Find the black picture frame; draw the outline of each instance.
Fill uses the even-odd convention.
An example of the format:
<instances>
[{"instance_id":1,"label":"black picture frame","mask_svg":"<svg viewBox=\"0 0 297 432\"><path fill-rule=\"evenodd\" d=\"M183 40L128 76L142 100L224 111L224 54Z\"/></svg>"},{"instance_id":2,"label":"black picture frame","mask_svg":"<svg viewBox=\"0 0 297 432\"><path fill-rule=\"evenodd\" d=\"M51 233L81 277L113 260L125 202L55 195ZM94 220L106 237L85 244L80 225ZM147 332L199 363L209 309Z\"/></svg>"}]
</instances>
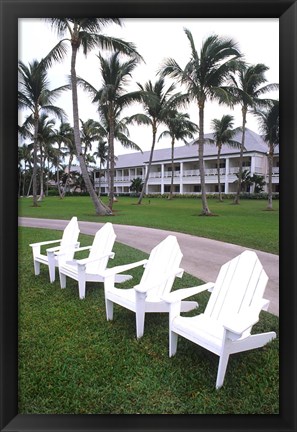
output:
<instances>
[{"instance_id":1,"label":"black picture frame","mask_svg":"<svg viewBox=\"0 0 297 432\"><path fill-rule=\"evenodd\" d=\"M296 255L297 155L297 103L296 73L297 65L297 5L295 1L275 0L228 0L172 0L130 0L82 1L68 0L54 1L0 0L1 28L1 94L0 193L1 206L0 233L1 250L0 271L1 368L0 373L0 431L138 431L220 431L224 430L249 431L297 431L296 398L296 315ZM19 415L17 405L18 383L17 367L18 363L17 340L18 328L17 257L17 229L18 221L16 164L17 160L17 85L18 19L52 16L68 16L70 11L72 16L100 16L134 18L146 17L151 18L280 18L280 70L281 144L280 159L281 171L280 194L280 327L281 357L280 415L179 415L175 416L161 415L89 415L85 416L71 415Z\"/></svg>"}]
</instances>

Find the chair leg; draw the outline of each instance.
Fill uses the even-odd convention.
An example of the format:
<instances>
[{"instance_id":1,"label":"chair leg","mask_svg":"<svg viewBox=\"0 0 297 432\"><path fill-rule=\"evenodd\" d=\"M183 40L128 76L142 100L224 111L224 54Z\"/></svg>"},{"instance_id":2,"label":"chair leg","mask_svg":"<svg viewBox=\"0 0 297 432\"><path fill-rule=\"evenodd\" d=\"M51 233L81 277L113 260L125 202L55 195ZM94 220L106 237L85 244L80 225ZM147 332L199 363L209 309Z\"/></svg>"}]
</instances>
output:
<instances>
[{"instance_id":1,"label":"chair leg","mask_svg":"<svg viewBox=\"0 0 297 432\"><path fill-rule=\"evenodd\" d=\"M169 331L169 357L171 357L175 355L177 350L178 334L172 331Z\"/></svg>"},{"instance_id":2,"label":"chair leg","mask_svg":"<svg viewBox=\"0 0 297 432\"><path fill-rule=\"evenodd\" d=\"M48 259L48 262L49 272L50 281L52 284L55 280L55 257L53 253L48 253L47 255Z\"/></svg>"},{"instance_id":3,"label":"chair leg","mask_svg":"<svg viewBox=\"0 0 297 432\"><path fill-rule=\"evenodd\" d=\"M145 312L145 305L146 293L142 293L137 291L135 292L136 298L136 335L137 339L141 338L143 336L144 332Z\"/></svg>"},{"instance_id":4,"label":"chair leg","mask_svg":"<svg viewBox=\"0 0 297 432\"><path fill-rule=\"evenodd\" d=\"M78 282L79 288L79 297L80 299L84 299L85 297L86 286L86 282L84 278L80 277L79 278Z\"/></svg>"},{"instance_id":5,"label":"chair leg","mask_svg":"<svg viewBox=\"0 0 297 432\"><path fill-rule=\"evenodd\" d=\"M34 271L35 275L39 275L40 273L40 263L38 261L34 260Z\"/></svg>"},{"instance_id":6,"label":"chair leg","mask_svg":"<svg viewBox=\"0 0 297 432\"><path fill-rule=\"evenodd\" d=\"M142 310L136 312L136 335L137 339L141 338L143 336L144 332L145 313L145 312L146 311Z\"/></svg>"},{"instance_id":7,"label":"chair leg","mask_svg":"<svg viewBox=\"0 0 297 432\"><path fill-rule=\"evenodd\" d=\"M223 352L220 357L218 369L216 384L216 389L219 389L223 384L226 371L229 358L229 353L225 352Z\"/></svg>"},{"instance_id":8,"label":"chair leg","mask_svg":"<svg viewBox=\"0 0 297 432\"><path fill-rule=\"evenodd\" d=\"M59 271L60 284L61 288L65 288L66 286L66 275L60 272Z\"/></svg>"},{"instance_id":9,"label":"chair leg","mask_svg":"<svg viewBox=\"0 0 297 432\"><path fill-rule=\"evenodd\" d=\"M106 299L105 301L106 307L106 314L107 320L113 320L113 302L110 300Z\"/></svg>"}]
</instances>

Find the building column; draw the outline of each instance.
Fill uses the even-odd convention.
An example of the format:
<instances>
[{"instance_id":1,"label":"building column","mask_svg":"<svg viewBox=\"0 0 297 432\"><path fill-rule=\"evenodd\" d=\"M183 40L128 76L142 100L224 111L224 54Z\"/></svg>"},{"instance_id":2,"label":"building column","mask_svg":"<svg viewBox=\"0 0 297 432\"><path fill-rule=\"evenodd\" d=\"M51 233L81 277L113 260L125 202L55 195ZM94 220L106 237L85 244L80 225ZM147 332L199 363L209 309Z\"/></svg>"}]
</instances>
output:
<instances>
[{"instance_id":1,"label":"building column","mask_svg":"<svg viewBox=\"0 0 297 432\"><path fill-rule=\"evenodd\" d=\"M161 164L161 194L164 194L164 164Z\"/></svg>"},{"instance_id":2,"label":"building column","mask_svg":"<svg viewBox=\"0 0 297 432\"><path fill-rule=\"evenodd\" d=\"M144 167L145 173L145 177L146 179L148 169L148 165L145 165ZM146 185L146 189L145 193L148 194L149 179L149 177Z\"/></svg>"},{"instance_id":3,"label":"building column","mask_svg":"<svg viewBox=\"0 0 297 432\"><path fill-rule=\"evenodd\" d=\"M183 162L180 162L180 194L183 194Z\"/></svg>"},{"instance_id":4,"label":"building column","mask_svg":"<svg viewBox=\"0 0 297 432\"><path fill-rule=\"evenodd\" d=\"M229 158L226 158L225 161L225 193L228 194L229 192L229 180L228 182L229 176Z\"/></svg>"}]
</instances>

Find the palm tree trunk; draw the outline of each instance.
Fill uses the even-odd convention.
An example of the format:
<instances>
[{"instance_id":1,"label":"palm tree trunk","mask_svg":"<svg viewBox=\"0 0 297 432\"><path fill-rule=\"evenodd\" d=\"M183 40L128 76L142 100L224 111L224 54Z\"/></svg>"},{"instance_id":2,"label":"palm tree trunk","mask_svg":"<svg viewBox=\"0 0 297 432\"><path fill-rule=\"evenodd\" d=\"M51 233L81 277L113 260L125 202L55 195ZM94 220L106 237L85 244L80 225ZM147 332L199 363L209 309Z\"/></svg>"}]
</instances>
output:
<instances>
[{"instance_id":1,"label":"palm tree trunk","mask_svg":"<svg viewBox=\"0 0 297 432\"><path fill-rule=\"evenodd\" d=\"M79 116L78 105L77 84L76 71L75 67L76 63L76 58L78 46L76 41L72 40L71 72L72 97L73 107L74 136L74 139L77 152L77 156L80 166L85 185L94 205L96 214L99 215L111 215L112 213L110 209L101 202L98 198L91 182L87 169L84 157L82 151L80 135L79 130Z\"/></svg>"},{"instance_id":2,"label":"palm tree trunk","mask_svg":"<svg viewBox=\"0 0 297 432\"><path fill-rule=\"evenodd\" d=\"M170 191L169 198L167 199L172 199L173 194L173 190L174 172L174 141L174 136L172 137L171 150L171 172L172 170L171 176L171 180Z\"/></svg>"},{"instance_id":3,"label":"palm tree trunk","mask_svg":"<svg viewBox=\"0 0 297 432\"><path fill-rule=\"evenodd\" d=\"M109 112L110 125L109 126L110 128L108 140L109 144L110 168L110 173L109 171L110 179L109 199L109 203L108 206L112 212L114 197L114 171L115 167L114 148L114 128L113 109L113 105L111 102Z\"/></svg>"},{"instance_id":4,"label":"palm tree trunk","mask_svg":"<svg viewBox=\"0 0 297 432\"><path fill-rule=\"evenodd\" d=\"M202 210L202 215L211 215L211 213L208 207L206 195L205 181L204 158L204 102L202 102L199 106L199 139L198 152L199 166L200 176L201 188Z\"/></svg>"},{"instance_id":5,"label":"palm tree trunk","mask_svg":"<svg viewBox=\"0 0 297 432\"><path fill-rule=\"evenodd\" d=\"M234 204L239 204L239 200L241 189L243 165L243 152L245 143L246 119L247 111L247 107L243 105L242 110L242 139L240 151L239 164L238 178L237 189L236 195L234 200Z\"/></svg>"},{"instance_id":6,"label":"palm tree trunk","mask_svg":"<svg viewBox=\"0 0 297 432\"><path fill-rule=\"evenodd\" d=\"M271 210L273 209L272 200L272 175L273 157L273 148L274 147L270 146L270 150L268 156L268 201L267 210Z\"/></svg>"},{"instance_id":7,"label":"palm tree trunk","mask_svg":"<svg viewBox=\"0 0 297 432\"><path fill-rule=\"evenodd\" d=\"M73 157L74 156L70 155L68 165L68 172L66 177L65 184L63 190L63 192L61 198L64 198L66 193L69 180L71 167L72 163Z\"/></svg>"},{"instance_id":8,"label":"palm tree trunk","mask_svg":"<svg viewBox=\"0 0 297 432\"><path fill-rule=\"evenodd\" d=\"M220 160L221 146L219 143L218 148L217 165L217 171L218 181L218 185L219 201L222 202L221 186L220 177Z\"/></svg>"},{"instance_id":9,"label":"palm tree trunk","mask_svg":"<svg viewBox=\"0 0 297 432\"><path fill-rule=\"evenodd\" d=\"M150 171L152 161L153 157L154 150L156 137L157 128L155 123L154 121L153 128L153 138L151 150L150 155L149 162L145 179L141 193L138 201L137 204L141 204L146 188L146 186L148 182Z\"/></svg>"},{"instance_id":10,"label":"palm tree trunk","mask_svg":"<svg viewBox=\"0 0 297 432\"><path fill-rule=\"evenodd\" d=\"M44 196L44 161L42 153L42 147L40 144L40 195L38 199L38 201L42 201L42 200Z\"/></svg>"},{"instance_id":11,"label":"palm tree trunk","mask_svg":"<svg viewBox=\"0 0 297 432\"><path fill-rule=\"evenodd\" d=\"M38 133L38 111L36 110L34 118L34 123L35 121L34 128L34 132L33 153L33 177L32 175L33 181L33 207L37 207L38 206L37 199L37 155L38 143L37 139Z\"/></svg>"},{"instance_id":12,"label":"palm tree trunk","mask_svg":"<svg viewBox=\"0 0 297 432\"><path fill-rule=\"evenodd\" d=\"M98 186L98 196L100 199L101 180L101 176L102 164L100 159L99 171L99 175Z\"/></svg>"}]
</instances>

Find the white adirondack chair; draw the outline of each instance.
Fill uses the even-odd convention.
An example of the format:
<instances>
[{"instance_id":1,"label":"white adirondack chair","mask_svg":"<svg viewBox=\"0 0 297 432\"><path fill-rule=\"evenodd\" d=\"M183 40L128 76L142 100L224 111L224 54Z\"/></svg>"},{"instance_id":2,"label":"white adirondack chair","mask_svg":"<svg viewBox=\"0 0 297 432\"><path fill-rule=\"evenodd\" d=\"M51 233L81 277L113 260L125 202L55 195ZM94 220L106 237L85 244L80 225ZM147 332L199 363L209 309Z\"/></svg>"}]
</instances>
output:
<instances>
[{"instance_id":1,"label":"white adirondack chair","mask_svg":"<svg viewBox=\"0 0 297 432\"><path fill-rule=\"evenodd\" d=\"M62 260L60 261L59 272L61 289L66 287L66 276L78 281L79 295L80 300L85 298L86 282L104 282L104 272L108 264L109 258L114 258L114 254L112 251L116 237L112 224L108 221L102 228L97 231L91 246L77 248L75 252L86 250L90 250L88 258L76 260L74 259L70 261ZM116 283L125 282L133 277L129 275L120 275L116 277Z\"/></svg>"},{"instance_id":2,"label":"white adirondack chair","mask_svg":"<svg viewBox=\"0 0 297 432\"><path fill-rule=\"evenodd\" d=\"M245 251L222 266L215 283L208 283L197 287L182 289L167 295L166 300L171 305L169 331L169 357L176 355L178 335L182 336L218 355L219 359L216 388L220 388L223 384L228 361L230 354L236 353L262 347L277 336L274 332L270 332L250 335L252 327L259 319L261 309L267 310L270 302L263 297L268 278L255 252L251 251ZM180 300L206 290L212 292L204 313L193 317L180 317Z\"/></svg>"},{"instance_id":3,"label":"white adirondack chair","mask_svg":"<svg viewBox=\"0 0 297 432\"><path fill-rule=\"evenodd\" d=\"M145 313L156 312L169 312L169 305L162 300L162 296L170 292L176 277L182 277L183 271L179 266L182 259L182 254L175 236L170 235L152 250L148 259L125 265L119 266L109 269L105 273L105 280L104 284L107 320L113 320L113 304L116 303L136 313L136 334L138 339L143 336L144 330ZM141 265L145 267L140 282L132 288L128 289L119 289L114 286L116 275L122 272ZM181 307L182 311L190 311L198 306L197 302L189 301L181 302Z\"/></svg>"},{"instance_id":4,"label":"white adirondack chair","mask_svg":"<svg viewBox=\"0 0 297 432\"><path fill-rule=\"evenodd\" d=\"M58 267L58 262L60 258L59 252L66 259L71 260L73 257L75 248L79 247L78 237L80 231L79 229L77 217L72 217L72 218L65 228L61 239L49 241L40 242L31 244L33 255L34 269L35 275L40 275L40 264L44 264L48 266L49 272L50 281L52 284L55 280L55 268ZM46 255L41 253L41 246L55 243L61 243L57 246L46 249Z\"/></svg>"}]
</instances>

